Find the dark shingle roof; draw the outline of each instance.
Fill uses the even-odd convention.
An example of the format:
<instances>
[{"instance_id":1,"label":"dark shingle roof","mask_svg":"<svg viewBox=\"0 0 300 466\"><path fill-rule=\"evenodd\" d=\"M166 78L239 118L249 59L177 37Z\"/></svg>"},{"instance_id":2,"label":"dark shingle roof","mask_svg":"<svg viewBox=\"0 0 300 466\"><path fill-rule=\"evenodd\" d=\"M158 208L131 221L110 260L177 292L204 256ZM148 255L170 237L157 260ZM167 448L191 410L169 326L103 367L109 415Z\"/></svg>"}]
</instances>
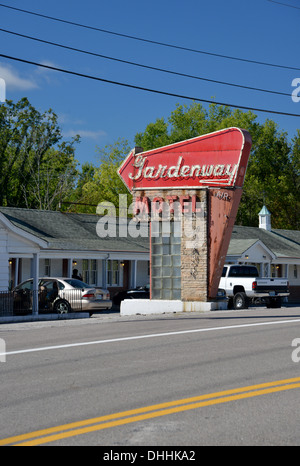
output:
<instances>
[{"instance_id":1,"label":"dark shingle roof","mask_svg":"<svg viewBox=\"0 0 300 466\"><path fill-rule=\"evenodd\" d=\"M29 233L48 242L49 248L54 249L86 251L116 251L149 252L149 237L140 236L133 238L129 235L125 237L109 237L101 238L97 235L96 226L100 218L98 215L86 214L65 213L57 211L46 211L5 207L0 207L0 211L12 224ZM267 231L263 229L252 227L234 226L228 253L233 254L241 254L260 239L277 257L300 257L300 231L286 230L277 230Z\"/></svg>"},{"instance_id":2,"label":"dark shingle roof","mask_svg":"<svg viewBox=\"0 0 300 466\"><path fill-rule=\"evenodd\" d=\"M88 214L79 214L65 213L57 211L46 211L5 207L0 207L0 211L12 224L29 233L48 242L49 248L54 249L72 250L115 251L149 252L149 242L148 238L132 238L129 236L126 238L110 237L100 238L97 234L96 227L100 217L96 215Z\"/></svg>"},{"instance_id":3,"label":"dark shingle roof","mask_svg":"<svg viewBox=\"0 0 300 466\"><path fill-rule=\"evenodd\" d=\"M300 257L300 241L294 241L291 238L297 238L300 240L300 232L287 230L274 230L268 231L260 228L239 226L234 226L231 238L230 247L231 252L235 247L235 243L241 242L243 240L246 247L248 243L251 247L250 241L254 242L258 240L262 241L268 249L272 251L277 257ZM244 251L248 248L245 247Z\"/></svg>"}]
</instances>

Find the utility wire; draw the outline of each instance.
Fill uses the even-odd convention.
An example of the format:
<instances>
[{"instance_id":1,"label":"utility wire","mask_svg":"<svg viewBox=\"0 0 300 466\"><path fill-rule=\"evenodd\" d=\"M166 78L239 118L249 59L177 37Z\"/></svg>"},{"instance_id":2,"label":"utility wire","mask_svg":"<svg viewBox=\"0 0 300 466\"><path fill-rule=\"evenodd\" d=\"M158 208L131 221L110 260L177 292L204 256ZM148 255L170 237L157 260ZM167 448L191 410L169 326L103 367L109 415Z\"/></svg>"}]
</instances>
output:
<instances>
[{"instance_id":1,"label":"utility wire","mask_svg":"<svg viewBox=\"0 0 300 466\"><path fill-rule=\"evenodd\" d=\"M231 104L204 99L172 93L164 91L152 89L130 84L110 80L69 70L35 62L16 57L10 56L11 55L0 54L0 57L24 63L57 71L76 76L94 80L111 84L148 92L189 100L213 104L254 111L259 112L275 114L279 115L296 117L300 117L300 114L289 113L272 110L251 107L233 104Z\"/></svg>"},{"instance_id":2,"label":"utility wire","mask_svg":"<svg viewBox=\"0 0 300 466\"><path fill-rule=\"evenodd\" d=\"M214 53L190 48L173 44L156 41L139 37L112 31L100 28L71 21L38 13L31 11L19 8L0 3L0 7L6 8L24 13L67 24L108 34L152 44L195 53L201 54L243 62L278 68L300 71L300 68L289 66L275 64L253 60Z\"/></svg>"},{"instance_id":3,"label":"utility wire","mask_svg":"<svg viewBox=\"0 0 300 466\"><path fill-rule=\"evenodd\" d=\"M290 97L290 93L287 93L265 89L258 88L242 85L221 81L183 73L147 65L129 61L113 57L108 56L94 52L80 49L50 41L45 40L35 37L0 28L0 31L6 33L10 34L35 41L49 45L54 46L73 51L114 61L156 71L162 72L178 76L200 80L209 82L219 84L235 87L249 90L262 92Z\"/></svg>"},{"instance_id":4,"label":"utility wire","mask_svg":"<svg viewBox=\"0 0 300 466\"><path fill-rule=\"evenodd\" d=\"M269 2L281 5L283 6L292 8L300 10L300 7L295 6L293 5L280 2L273 0L268 0Z\"/></svg>"}]
</instances>

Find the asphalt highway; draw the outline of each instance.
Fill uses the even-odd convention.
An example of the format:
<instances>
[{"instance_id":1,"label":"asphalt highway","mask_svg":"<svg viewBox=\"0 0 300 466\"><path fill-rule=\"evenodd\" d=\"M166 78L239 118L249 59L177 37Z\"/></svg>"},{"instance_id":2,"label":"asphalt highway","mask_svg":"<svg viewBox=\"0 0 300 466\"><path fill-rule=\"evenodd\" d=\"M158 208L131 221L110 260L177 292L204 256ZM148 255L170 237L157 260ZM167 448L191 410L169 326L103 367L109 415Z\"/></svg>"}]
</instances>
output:
<instances>
[{"instance_id":1,"label":"asphalt highway","mask_svg":"<svg viewBox=\"0 0 300 466\"><path fill-rule=\"evenodd\" d=\"M225 311L121 317L118 312L98 313L89 319L0 325L0 418L0 445L28 445L71 446L92 445L106 447L159 447L192 452L194 447L208 445L299 445L300 343L300 307L284 307L280 309L253 308L243 311Z\"/></svg>"}]
</instances>

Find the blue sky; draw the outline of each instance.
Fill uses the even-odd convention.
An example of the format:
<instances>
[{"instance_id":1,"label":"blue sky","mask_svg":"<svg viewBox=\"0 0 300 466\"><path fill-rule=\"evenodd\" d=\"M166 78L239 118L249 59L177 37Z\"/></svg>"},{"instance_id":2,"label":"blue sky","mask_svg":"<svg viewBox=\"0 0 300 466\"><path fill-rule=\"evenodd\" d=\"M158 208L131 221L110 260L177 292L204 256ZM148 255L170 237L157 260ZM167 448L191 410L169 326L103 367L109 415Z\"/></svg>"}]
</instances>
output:
<instances>
[{"instance_id":1,"label":"blue sky","mask_svg":"<svg viewBox=\"0 0 300 466\"><path fill-rule=\"evenodd\" d=\"M210 79L284 93L285 96L249 90L168 74L79 53L36 42L0 31L0 53L113 81L170 93L244 106L295 114L299 117L256 112L259 122L271 117L292 138L300 126L300 104L292 101L292 80L300 78L299 45L300 0L282 0L287 6L268 0L213 0L208 2L200 0L153 0L149 2L134 0L71 0L44 2L33 0L5 0L4 4L14 7L123 34L217 54L297 68L297 70L266 66L161 46L54 21L5 8L0 6L0 28L127 61ZM102 147L124 137L133 148L135 134L144 130L147 124L161 117L167 119L178 103L190 105L191 101L181 98L152 93L69 75L0 57L0 77L6 81L6 98L16 101L25 96L42 112L51 108L58 114L64 137L68 139L75 134L81 134L81 142L76 151L76 158L81 164L87 161L97 163L96 146Z\"/></svg>"}]
</instances>

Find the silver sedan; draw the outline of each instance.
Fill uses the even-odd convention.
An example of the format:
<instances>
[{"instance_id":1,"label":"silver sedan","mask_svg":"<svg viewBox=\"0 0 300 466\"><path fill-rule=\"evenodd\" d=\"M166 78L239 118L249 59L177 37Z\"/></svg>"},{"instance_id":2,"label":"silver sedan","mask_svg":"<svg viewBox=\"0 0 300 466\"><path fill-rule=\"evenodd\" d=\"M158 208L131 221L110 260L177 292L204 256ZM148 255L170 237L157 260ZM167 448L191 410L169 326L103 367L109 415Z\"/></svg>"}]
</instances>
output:
<instances>
[{"instance_id":1,"label":"silver sedan","mask_svg":"<svg viewBox=\"0 0 300 466\"><path fill-rule=\"evenodd\" d=\"M67 313L73 311L85 311L91 313L97 310L109 309L113 306L110 297L109 290L91 286L77 279L69 278L45 277L38 280L38 288L39 312L47 312ZM32 296L34 292L33 287L33 279L29 279L17 286L14 290L14 308L21 306L30 311L32 300Z\"/></svg>"}]
</instances>

